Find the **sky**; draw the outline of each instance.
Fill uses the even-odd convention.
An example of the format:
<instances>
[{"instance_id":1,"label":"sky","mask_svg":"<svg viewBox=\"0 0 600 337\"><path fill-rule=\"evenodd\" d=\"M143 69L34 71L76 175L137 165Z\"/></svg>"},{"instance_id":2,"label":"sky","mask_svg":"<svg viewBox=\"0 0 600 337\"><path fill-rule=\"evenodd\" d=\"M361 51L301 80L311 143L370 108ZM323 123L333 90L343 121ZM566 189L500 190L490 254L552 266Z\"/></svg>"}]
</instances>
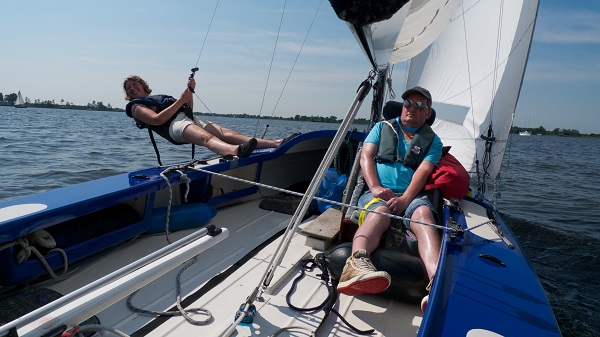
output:
<instances>
[{"instance_id":1,"label":"sky","mask_svg":"<svg viewBox=\"0 0 600 337\"><path fill-rule=\"evenodd\" d=\"M198 66L195 111L287 117L297 115L343 117L351 103L358 85L367 77L370 66L346 24L337 18L327 0L220 0L216 8L217 0L127 1L106 0L100 1L67 0L63 1L25 0L3 2L0 29L4 36L0 56L0 93L6 95L20 90L25 98L85 105L94 101L120 108L125 106L122 84L125 77L134 73L146 79L155 94L162 93L178 96L184 90L191 68ZM600 1L540 0L537 24L514 122L515 126L575 129L583 133L600 133L599 108L595 106L600 90ZM395 64L393 76L394 88L399 96L403 89L406 63ZM368 107L363 107L357 117L368 118ZM285 3L287 9L282 20L281 14Z\"/></svg>"}]
</instances>

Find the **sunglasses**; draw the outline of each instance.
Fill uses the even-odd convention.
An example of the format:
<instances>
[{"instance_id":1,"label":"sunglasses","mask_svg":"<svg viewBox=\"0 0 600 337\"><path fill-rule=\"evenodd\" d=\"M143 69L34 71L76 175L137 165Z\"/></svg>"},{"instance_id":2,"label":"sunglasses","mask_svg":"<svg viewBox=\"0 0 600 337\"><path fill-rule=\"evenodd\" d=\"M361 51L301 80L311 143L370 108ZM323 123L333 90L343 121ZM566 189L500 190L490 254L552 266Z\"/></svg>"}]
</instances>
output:
<instances>
[{"instance_id":1,"label":"sunglasses","mask_svg":"<svg viewBox=\"0 0 600 337\"><path fill-rule=\"evenodd\" d=\"M403 103L403 106L407 108L411 106L418 109L423 109L427 108L427 104L424 102L413 102L409 100L405 100Z\"/></svg>"}]
</instances>

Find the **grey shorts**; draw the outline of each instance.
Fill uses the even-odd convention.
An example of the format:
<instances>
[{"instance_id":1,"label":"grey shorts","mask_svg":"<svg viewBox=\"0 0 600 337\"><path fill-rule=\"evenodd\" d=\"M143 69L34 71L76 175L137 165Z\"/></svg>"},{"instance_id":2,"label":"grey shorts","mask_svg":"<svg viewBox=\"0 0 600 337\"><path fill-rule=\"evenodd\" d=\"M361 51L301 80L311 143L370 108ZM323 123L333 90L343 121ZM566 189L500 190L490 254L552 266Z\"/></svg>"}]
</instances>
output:
<instances>
[{"instance_id":1,"label":"grey shorts","mask_svg":"<svg viewBox=\"0 0 600 337\"><path fill-rule=\"evenodd\" d=\"M410 218L414 212L418 207L425 206L429 208L432 212L435 218L437 219L437 213L425 193L421 193L414 198L401 216L408 218ZM375 198L369 190L366 190L361 196L358 201L357 206L363 208L370 202ZM384 201L379 201L371 204L367 209L372 210L378 207L382 206L387 207L387 203ZM405 229L410 230L410 220L404 220L403 223ZM398 226L394 226L396 219L393 219L392 226L396 227ZM396 197L402 195L402 193L396 193Z\"/></svg>"},{"instance_id":2,"label":"grey shorts","mask_svg":"<svg viewBox=\"0 0 600 337\"><path fill-rule=\"evenodd\" d=\"M181 143L186 143L186 142L183 136L183 133L186 127L191 124L195 124L199 126L204 129L208 125L213 122L208 122L201 119L195 116L193 121L189 118L183 113L178 113L175 119L171 123L169 129L169 134L174 141Z\"/></svg>"}]
</instances>

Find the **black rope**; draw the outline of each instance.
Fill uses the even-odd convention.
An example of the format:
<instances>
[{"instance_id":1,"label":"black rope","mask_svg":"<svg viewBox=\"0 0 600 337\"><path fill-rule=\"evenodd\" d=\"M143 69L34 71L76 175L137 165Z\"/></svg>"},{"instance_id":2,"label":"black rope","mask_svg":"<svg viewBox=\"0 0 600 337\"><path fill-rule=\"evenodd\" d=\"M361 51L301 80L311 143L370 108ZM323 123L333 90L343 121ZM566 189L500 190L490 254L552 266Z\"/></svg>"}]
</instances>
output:
<instances>
[{"instance_id":1,"label":"black rope","mask_svg":"<svg viewBox=\"0 0 600 337\"><path fill-rule=\"evenodd\" d=\"M289 307L300 312L311 312L323 309L325 313L325 316L317 328L317 330L321 327L323 323L328 316L331 311L338 316L343 323L356 333L361 335L365 335L374 333L375 329L364 330L360 330L351 324L336 310L333 307L339 297L337 291L334 286L330 279L327 267L327 263L324 254L318 254L312 259L306 259L301 261L300 275L293 281L292 286L286 296L286 301ZM322 303L312 308L301 308L294 306L291 302L291 297L295 291L298 283L305 276L306 272L314 270L315 266L319 267L321 274L318 274L328 290L328 295Z\"/></svg>"},{"instance_id":2,"label":"black rope","mask_svg":"<svg viewBox=\"0 0 600 337\"><path fill-rule=\"evenodd\" d=\"M339 149L334 158L334 167L338 174L349 174L351 170L354 160L355 155L353 145L350 140L352 134L356 129L350 131L345 139L341 144Z\"/></svg>"},{"instance_id":3,"label":"black rope","mask_svg":"<svg viewBox=\"0 0 600 337\"><path fill-rule=\"evenodd\" d=\"M317 265L313 259L306 259L301 261L300 275L296 278L294 280L291 288L286 296L286 301L289 307L297 311L303 312L307 312L316 311L323 309L329 300L333 292L333 288L329 281L329 277L328 273L326 269L323 273L316 275L321 277L321 279L325 284L328 291L328 296L322 303L317 306L310 308L301 308L294 306L291 302L291 297L295 291L297 285L302 278L304 278L306 271L312 271Z\"/></svg>"},{"instance_id":4,"label":"black rope","mask_svg":"<svg viewBox=\"0 0 600 337\"><path fill-rule=\"evenodd\" d=\"M481 139L485 140L485 147L482 166L483 167L482 184L478 187L478 191L480 194L484 194L486 190L486 178L491 175L489 173L489 168L491 164L491 157L492 147L496 139L493 131L492 124L491 120L487 132L487 136L481 135L480 136Z\"/></svg>"}]
</instances>

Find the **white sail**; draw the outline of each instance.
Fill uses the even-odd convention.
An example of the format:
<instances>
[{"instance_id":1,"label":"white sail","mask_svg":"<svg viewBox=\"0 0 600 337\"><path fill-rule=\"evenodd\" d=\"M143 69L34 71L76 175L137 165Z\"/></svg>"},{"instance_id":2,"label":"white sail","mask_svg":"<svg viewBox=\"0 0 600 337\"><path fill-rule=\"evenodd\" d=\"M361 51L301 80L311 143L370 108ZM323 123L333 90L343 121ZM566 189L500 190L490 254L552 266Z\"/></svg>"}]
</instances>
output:
<instances>
[{"instance_id":1,"label":"white sail","mask_svg":"<svg viewBox=\"0 0 600 337\"><path fill-rule=\"evenodd\" d=\"M467 112L462 120L452 121L444 117L444 106L437 106L437 118L432 127L442 139L444 145L452 145L452 152L470 172L474 172L476 159L482 163L485 141L479 137L486 134L491 120L496 140L491 149L491 162L487 172L492 179L496 178L499 171L513 118L529 52L538 5L538 0L514 0L508 1L492 0L486 1L464 0L441 36L423 52L411 60L406 87L421 86L431 91L434 101L434 109L436 102L462 107Z\"/></svg>"},{"instance_id":2,"label":"white sail","mask_svg":"<svg viewBox=\"0 0 600 337\"><path fill-rule=\"evenodd\" d=\"M17 98L15 102L15 107L25 107L25 101L23 99L22 95L20 91L18 91Z\"/></svg>"},{"instance_id":3,"label":"white sail","mask_svg":"<svg viewBox=\"0 0 600 337\"><path fill-rule=\"evenodd\" d=\"M356 29L361 29L367 40L369 46L364 46L360 43L366 53L372 55L375 62L380 68L385 68L388 64L406 60L420 53L438 37L449 22L461 1L457 0L412 0L406 4L388 20L378 22L366 25L359 28L349 24L351 31L357 36Z\"/></svg>"},{"instance_id":4,"label":"white sail","mask_svg":"<svg viewBox=\"0 0 600 337\"><path fill-rule=\"evenodd\" d=\"M539 0L487 0L410 0L389 19L361 26L349 24L359 43L378 69L383 70L391 64L410 59L410 67L406 85L407 88L419 85L431 91L437 113L437 118L433 128L445 144L453 147L452 152L470 172L475 172L475 161L483 162L485 141L479 137L486 134L491 121L496 140L491 149L491 164L487 166L486 176L493 179L498 173L512 122L531 43ZM463 111L459 117L448 115L449 110ZM442 103L457 107L451 109L435 103Z\"/></svg>"},{"instance_id":5,"label":"white sail","mask_svg":"<svg viewBox=\"0 0 600 337\"><path fill-rule=\"evenodd\" d=\"M460 4L461 0L414 0L410 2L410 9L408 15L405 20L394 46L394 50L388 63L392 64L412 58L429 46L443 31L449 23L456 10Z\"/></svg>"}]
</instances>

